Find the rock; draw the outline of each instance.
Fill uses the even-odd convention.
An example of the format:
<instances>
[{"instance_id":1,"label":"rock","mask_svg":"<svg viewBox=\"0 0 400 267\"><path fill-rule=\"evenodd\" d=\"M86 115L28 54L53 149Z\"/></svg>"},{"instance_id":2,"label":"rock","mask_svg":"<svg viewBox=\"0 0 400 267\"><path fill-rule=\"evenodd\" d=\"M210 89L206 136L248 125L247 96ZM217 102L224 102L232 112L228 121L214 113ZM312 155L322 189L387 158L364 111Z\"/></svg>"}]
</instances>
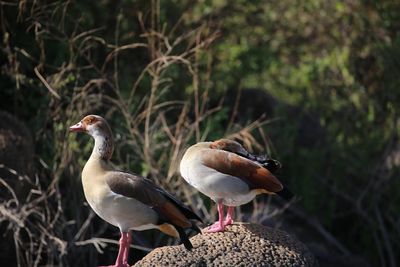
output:
<instances>
[{"instance_id":1,"label":"rock","mask_svg":"<svg viewBox=\"0 0 400 267\"><path fill-rule=\"evenodd\" d=\"M34 168L33 164L34 158L34 146L31 134L29 130L22 121L21 121L16 117L5 111L0 111L0 177L13 191L20 201L23 201L26 197L30 190L30 186L26 183L21 181L23 176L32 176L34 172ZM9 190L0 190L0 200L4 199L8 200L11 196Z\"/></svg>"},{"instance_id":2,"label":"rock","mask_svg":"<svg viewBox=\"0 0 400 267\"><path fill-rule=\"evenodd\" d=\"M26 183L21 182L20 177L24 175L31 175L33 171L34 147L30 132L23 122L14 116L4 111L0 111L0 179L12 189L14 195L18 197L20 201L24 201L30 189ZM16 267L16 256L14 244L22 240L14 240L13 232L9 230L8 219L0 220L5 223L0 224L0 233L2 233L0 240L0 246L2 249L2 253L0 253L0 262L6 263L10 263L14 262ZM10 200L13 196L9 190L1 184L0 187L0 202L3 206L16 204Z\"/></svg>"},{"instance_id":3,"label":"rock","mask_svg":"<svg viewBox=\"0 0 400 267\"><path fill-rule=\"evenodd\" d=\"M14 116L4 111L0 111L0 163L6 167L16 171L20 175L27 175L32 174L34 153L34 147L30 131L28 129L23 122ZM0 173L1 177L7 177L5 178L15 179L15 176L8 171L0 169Z\"/></svg>"},{"instance_id":4,"label":"rock","mask_svg":"<svg viewBox=\"0 0 400 267\"><path fill-rule=\"evenodd\" d=\"M193 248L190 252L184 248L183 245L175 246L168 246L157 248L151 252L140 261L133 266L194 266L296 266L318 266L318 264L313 256L304 244L280 230L255 224L236 223L226 228L225 233L199 234L191 238Z\"/></svg>"}]
</instances>

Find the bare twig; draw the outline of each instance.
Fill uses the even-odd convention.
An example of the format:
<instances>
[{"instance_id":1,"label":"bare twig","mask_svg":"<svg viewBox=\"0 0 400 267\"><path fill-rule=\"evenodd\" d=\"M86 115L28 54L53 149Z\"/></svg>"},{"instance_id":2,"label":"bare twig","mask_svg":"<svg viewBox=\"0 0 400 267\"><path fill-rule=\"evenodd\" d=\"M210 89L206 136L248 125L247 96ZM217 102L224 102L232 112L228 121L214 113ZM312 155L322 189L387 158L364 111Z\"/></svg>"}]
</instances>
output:
<instances>
[{"instance_id":1,"label":"bare twig","mask_svg":"<svg viewBox=\"0 0 400 267\"><path fill-rule=\"evenodd\" d=\"M89 239L81 241L76 241L74 244L77 246L83 246L90 245L94 245L96 249L99 253L103 253L104 252L103 249L107 247L107 243L110 244L120 245L119 244L119 242L115 240L111 239L101 238L92 238L90 239ZM149 252L153 249L151 248L147 248L142 246L134 245L130 245L131 248L137 249L142 251Z\"/></svg>"},{"instance_id":2,"label":"bare twig","mask_svg":"<svg viewBox=\"0 0 400 267\"><path fill-rule=\"evenodd\" d=\"M39 73L37 66L36 68L35 66L34 71L37 76L49 91L52 95L58 99L61 99L60 95L49 85L45 79L40 73L40 71Z\"/></svg>"}]
</instances>

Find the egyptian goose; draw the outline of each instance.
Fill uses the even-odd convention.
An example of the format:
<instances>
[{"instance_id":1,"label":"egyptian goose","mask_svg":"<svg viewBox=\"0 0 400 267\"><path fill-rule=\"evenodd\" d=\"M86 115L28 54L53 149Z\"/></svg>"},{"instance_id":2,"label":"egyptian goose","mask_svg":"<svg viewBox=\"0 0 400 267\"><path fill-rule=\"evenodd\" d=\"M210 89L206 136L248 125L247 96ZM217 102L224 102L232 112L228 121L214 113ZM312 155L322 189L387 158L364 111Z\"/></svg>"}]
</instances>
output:
<instances>
[{"instance_id":1,"label":"egyptian goose","mask_svg":"<svg viewBox=\"0 0 400 267\"><path fill-rule=\"evenodd\" d=\"M109 223L119 228L121 233L119 252L114 267L130 266L127 262L131 237L129 230L143 230L155 228L169 235L180 238L185 247L190 250L192 246L184 230L188 227L200 233L198 227L191 220L202 220L181 202L146 178L113 169L109 162L113 152L113 144L112 131L104 118L96 115L88 115L79 122L68 129L73 132L85 132L92 136L95 141L93 150L89 159L82 170L82 181L84 193L87 201L96 214Z\"/></svg>"},{"instance_id":2,"label":"egyptian goose","mask_svg":"<svg viewBox=\"0 0 400 267\"><path fill-rule=\"evenodd\" d=\"M181 174L186 181L198 190L212 199L217 203L219 217L218 221L203 231L210 233L224 231L226 225L233 224L233 217L234 207L242 205L249 202L254 199L256 195L264 193L269 194L275 193L286 199L292 198L293 194L287 189L282 184L272 173L281 167L278 161L261 156L252 155L237 142L226 139L222 139L214 142L200 142L188 148L183 157L180 164L180 170ZM224 205L228 206L227 216L224 221Z\"/></svg>"}]
</instances>

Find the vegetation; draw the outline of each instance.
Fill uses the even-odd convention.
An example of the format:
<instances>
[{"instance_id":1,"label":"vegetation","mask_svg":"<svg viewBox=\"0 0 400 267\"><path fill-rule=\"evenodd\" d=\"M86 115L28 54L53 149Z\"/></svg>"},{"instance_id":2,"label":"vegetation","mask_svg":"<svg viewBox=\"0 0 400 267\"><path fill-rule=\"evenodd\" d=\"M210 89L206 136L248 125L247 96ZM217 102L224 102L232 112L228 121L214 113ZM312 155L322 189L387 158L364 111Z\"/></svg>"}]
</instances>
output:
<instances>
[{"instance_id":1,"label":"vegetation","mask_svg":"<svg viewBox=\"0 0 400 267\"><path fill-rule=\"evenodd\" d=\"M4 235L14 240L16 254L12 255L19 266L59 265L94 265L101 259L110 261L115 257L97 253L116 236L84 203L79 176L92 147L88 137L68 135L68 127L90 113L102 114L112 125L117 145L113 161L119 167L147 176L188 203L210 223L215 213L209 201L183 182L178 173L179 161L186 147L200 140L212 140L224 137L236 138L258 154L268 152L283 163L282 178L298 196L297 203L282 207L287 214L292 214L300 225L311 224L339 254L360 255L375 266L397 266L400 261L400 198L397 193L400 161L399 129L400 93L400 2L392 0L374 1L349 0L339 1L308 0L234 1L219 0L215 1L49 1L0 1L1 52L0 108L14 114L29 126L35 145L35 172L20 180L30 193L20 193L1 178L0 220ZM273 98L277 105L272 111L266 107L266 114L250 112L252 105L242 106L246 92L255 88ZM152 232L134 234L137 258L148 248L175 241ZM286 217L280 215L281 208L262 209L267 200L262 198L252 203L253 218Z\"/></svg>"}]
</instances>

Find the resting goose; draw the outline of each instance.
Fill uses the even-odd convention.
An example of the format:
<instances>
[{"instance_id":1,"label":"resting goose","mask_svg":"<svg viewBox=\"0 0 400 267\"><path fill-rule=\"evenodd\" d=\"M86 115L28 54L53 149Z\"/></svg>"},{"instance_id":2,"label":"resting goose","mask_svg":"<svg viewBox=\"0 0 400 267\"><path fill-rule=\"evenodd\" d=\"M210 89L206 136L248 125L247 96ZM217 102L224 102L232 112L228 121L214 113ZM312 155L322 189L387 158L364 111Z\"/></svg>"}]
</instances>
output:
<instances>
[{"instance_id":1,"label":"resting goose","mask_svg":"<svg viewBox=\"0 0 400 267\"><path fill-rule=\"evenodd\" d=\"M96 115L88 115L79 122L68 129L73 132L85 132L92 136L95 141L93 151L82 172L82 181L84 193L87 201L96 214L109 223L119 228L121 233L120 245L115 267L130 266L127 262L131 237L129 230L143 230L155 228L169 235L180 238L185 247L190 250L192 246L184 230L188 227L200 233L198 228L191 220L202 220L181 202L146 178L113 169L109 162L113 152L113 141L111 129L105 119Z\"/></svg>"},{"instance_id":2,"label":"resting goose","mask_svg":"<svg viewBox=\"0 0 400 267\"><path fill-rule=\"evenodd\" d=\"M251 201L256 195L264 193L269 194L275 193L286 199L292 198L293 194L282 185L282 184L272 173L281 167L278 161L261 156L252 155L237 142L226 139L222 139L212 142L200 142L188 148L183 157L180 164L180 171L183 178L190 184L198 190L212 199L217 203L219 218L213 225L205 229L205 232L223 232L226 226L233 223L233 217L234 207L242 205ZM224 221L224 205L228 206L227 216Z\"/></svg>"}]
</instances>

